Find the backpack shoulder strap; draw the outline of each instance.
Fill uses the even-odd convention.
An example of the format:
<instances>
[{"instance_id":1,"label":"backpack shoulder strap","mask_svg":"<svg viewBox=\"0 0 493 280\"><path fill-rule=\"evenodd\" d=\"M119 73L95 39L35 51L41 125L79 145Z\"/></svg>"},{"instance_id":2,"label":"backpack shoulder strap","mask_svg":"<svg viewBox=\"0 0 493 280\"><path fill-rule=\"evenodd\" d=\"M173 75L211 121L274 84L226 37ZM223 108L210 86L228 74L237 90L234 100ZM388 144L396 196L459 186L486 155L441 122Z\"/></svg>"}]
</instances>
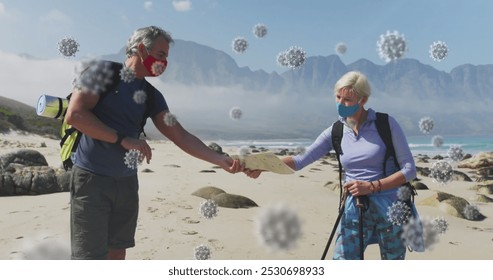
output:
<instances>
[{"instance_id":1,"label":"backpack shoulder strap","mask_svg":"<svg viewBox=\"0 0 493 280\"><path fill-rule=\"evenodd\" d=\"M339 207L339 211L342 211L343 207L343 194L342 190L343 186L342 183L342 164L340 160L340 155L344 154L343 153L341 145L343 134L344 125L343 124L339 119L338 121L334 122L332 126L331 135L332 145L335 152L338 163L339 173L340 196Z\"/></svg>"},{"instance_id":2,"label":"backpack shoulder strap","mask_svg":"<svg viewBox=\"0 0 493 280\"><path fill-rule=\"evenodd\" d=\"M332 139L332 144L333 148L336 153L336 154L339 159L339 156L343 154L342 147L341 149L341 144L343 133L343 123L339 120L333 123L331 135Z\"/></svg>"},{"instance_id":3,"label":"backpack shoulder strap","mask_svg":"<svg viewBox=\"0 0 493 280\"><path fill-rule=\"evenodd\" d=\"M384 113L378 112L376 114L376 127L378 132L386 147L385 161L391 156L393 156L397 164L397 160L395 156L395 151L392 140L392 136L388 119L388 114Z\"/></svg>"},{"instance_id":4,"label":"backpack shoulder strap","mask_svg":"<svg viewBox=\"0 0 493 280\"><path fill-rule=\"evenodd\" d=\"M386 163L389 157L392 156L395 164L399 169L400 167L397 159L395 150L392 139L392 135L389 122L388 114L379 112L377 112L376 115L377 119L376 120L376 127L378 132L386 147L386 151L384 161L384 174L386 174ZM411 201L414 202L414 197L417 193L414 187L408 182L404 184L411 189L412 195Z\"/></svg>"},{"instance_id":5,"label":"backpack shoulder strap","mask_svg":"<svg viewBox=\"0 0 493 280\"><path fill-rule=\"evenodd\" d=\"M143 118L141 124L140 133L146 136L145 131L144 133L144 128L146 124L147 120L151 115L152 108L153 104L155 104L154 100L155 96L155 91L153 86L146 80L145 79L143 89L146 94L146 106Z\"/></svg>"}]
</instances>

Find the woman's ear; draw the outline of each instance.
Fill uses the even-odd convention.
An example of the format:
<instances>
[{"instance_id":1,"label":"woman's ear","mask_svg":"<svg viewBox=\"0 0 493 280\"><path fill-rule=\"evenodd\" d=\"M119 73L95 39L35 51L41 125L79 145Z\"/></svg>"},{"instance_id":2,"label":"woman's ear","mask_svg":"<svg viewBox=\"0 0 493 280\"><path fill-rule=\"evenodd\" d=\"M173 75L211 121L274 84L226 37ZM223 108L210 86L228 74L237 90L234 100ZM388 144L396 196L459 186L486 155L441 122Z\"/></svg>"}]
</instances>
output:
<instances>
[{"instance_id":1,"label":"woman's ear","mask_svg":"<svg viewBox=\"0 0 493 280\"><path fill-rule=\"evenodd\" d=\"M361 104L362 106L366 104L368 100L368 96L366 96L361 99Z\"/></svg>"}]
</instances>

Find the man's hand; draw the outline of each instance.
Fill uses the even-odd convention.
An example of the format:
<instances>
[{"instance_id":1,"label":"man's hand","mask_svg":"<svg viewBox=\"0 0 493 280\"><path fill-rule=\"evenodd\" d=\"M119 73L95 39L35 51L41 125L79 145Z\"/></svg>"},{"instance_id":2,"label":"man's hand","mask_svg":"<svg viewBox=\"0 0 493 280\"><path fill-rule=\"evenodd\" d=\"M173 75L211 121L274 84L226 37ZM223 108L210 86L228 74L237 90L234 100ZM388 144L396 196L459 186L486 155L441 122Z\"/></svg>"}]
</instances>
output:
<instances>
[{"instance_id":1,"label":"man's hand","mask_svg":"<svg viewBox=\"0 0 493 280\"><path fill-rule=\"evenodd\" d=\"M244 166L241 163L239 159L233 159L230 157L225 157L223 161L223 164L221 164L221 167L226 171L233 174L240 172L244 170Z\"/></svg>"},{"instance_id":2,"label":"man's hand","mask_svg":"<svg viewBox=\"0 0 493 280\"><path fill-rule=\"evenodd\" d=\"M129 137L124 137L121 143L121 146L127 150L135 149L136 150L140 151L142 154L146 159L147 164L149 164L152 157L152 152L151 148L145 140L131 138Z\"/></svg>"}]
</instances>

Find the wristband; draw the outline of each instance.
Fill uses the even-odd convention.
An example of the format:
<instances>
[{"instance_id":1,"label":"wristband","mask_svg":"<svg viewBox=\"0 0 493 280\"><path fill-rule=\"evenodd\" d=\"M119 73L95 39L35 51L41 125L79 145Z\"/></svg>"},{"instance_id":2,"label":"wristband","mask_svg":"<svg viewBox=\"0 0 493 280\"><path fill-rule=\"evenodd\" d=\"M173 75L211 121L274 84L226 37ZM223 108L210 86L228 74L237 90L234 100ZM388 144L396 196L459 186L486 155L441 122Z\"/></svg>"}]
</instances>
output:
<instances>
[{"instance_id":1,"label":"wristband","mask_svg":"<svg viewBox=\"0 0 493 280\"><path fill-rule=\"evenodd\" d=\"M115 144L120 146L122 141L125 137L125 135L124 135L119 132L117 132L117 139L115 143Z\"/></svg>"},{"instance_id":2,"label":"wristband","mask_svg":"<svg viewBox=\"0 0 493 280\"><path fill-rule=\"evenodd\" d=\"M380 193L382 189L382 185L379 179L378 182L378 193Z\"/></svg>"},{"instance_id":3,"label":"wristband","mask_svg":"<svg viewBox=\"0 0 493 280\"><path fill-rule=\"evenodd\" d=\"M370 190L372 194L374 193L375 189L375 187L372 181L370 181L371 187L370 185Z\"/></svg>"}]
</instances>

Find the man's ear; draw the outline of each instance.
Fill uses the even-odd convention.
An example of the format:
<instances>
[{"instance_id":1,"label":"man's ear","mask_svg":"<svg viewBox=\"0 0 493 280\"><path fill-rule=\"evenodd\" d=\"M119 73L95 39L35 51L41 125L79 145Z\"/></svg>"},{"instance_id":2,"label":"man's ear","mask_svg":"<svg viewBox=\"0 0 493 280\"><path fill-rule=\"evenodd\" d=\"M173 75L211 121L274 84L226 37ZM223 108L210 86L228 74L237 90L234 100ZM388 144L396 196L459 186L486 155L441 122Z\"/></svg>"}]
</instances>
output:
<instances>
[{"instance_id":1,"label":"man's ear","mask_svg":"<svg viewBox=\"0 0 493 280\"><path fill-rule=\"evenodd\" d=\"M137 47L138 53L142 58L144 52L145 46L143 43L139 43Z\"/></svg>"}]
</instances>

